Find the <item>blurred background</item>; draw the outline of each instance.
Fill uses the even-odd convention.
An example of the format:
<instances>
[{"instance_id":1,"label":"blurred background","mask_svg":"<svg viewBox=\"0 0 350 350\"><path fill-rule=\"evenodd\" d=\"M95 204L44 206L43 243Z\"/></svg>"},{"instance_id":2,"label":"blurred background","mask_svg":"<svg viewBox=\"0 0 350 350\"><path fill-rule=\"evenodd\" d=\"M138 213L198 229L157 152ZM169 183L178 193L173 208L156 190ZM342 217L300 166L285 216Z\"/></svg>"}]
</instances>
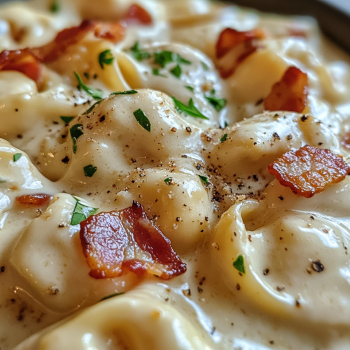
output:
<instances>
[{"instance_id":1,"label":"blurred background","mask_svg":"<svg viewBox=\"0 0 350 350\"><path fill-rule=\"evenodd\" d=\"M228 3L233 3L242 6L255 8L262 11L293 15L303 15L310 16L316 19L325 35L350 54L350 0L223 0ZM164 0L168 2L173 0Z\"/></svg>"}]
</instances>

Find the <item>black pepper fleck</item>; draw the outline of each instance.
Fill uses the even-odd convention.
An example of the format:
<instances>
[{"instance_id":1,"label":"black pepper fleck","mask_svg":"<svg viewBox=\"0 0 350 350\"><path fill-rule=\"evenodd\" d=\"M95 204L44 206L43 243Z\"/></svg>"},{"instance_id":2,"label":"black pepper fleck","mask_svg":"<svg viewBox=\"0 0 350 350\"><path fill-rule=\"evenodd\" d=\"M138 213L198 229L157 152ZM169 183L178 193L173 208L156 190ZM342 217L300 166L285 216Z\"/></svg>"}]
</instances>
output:
<instances>
[{"instance_id":1,"label":"black pepper fleck","mask_svg":"<svg viewBox=\"0 0 350 350\"><path fill-rule=\"evenodd\" d=\"M319 261L321 260L315 260L317 261L312 261L312 262L311 266L313 270L319 273L323 271L324 269L324 265Z\"/></svg>"}]
</instances>

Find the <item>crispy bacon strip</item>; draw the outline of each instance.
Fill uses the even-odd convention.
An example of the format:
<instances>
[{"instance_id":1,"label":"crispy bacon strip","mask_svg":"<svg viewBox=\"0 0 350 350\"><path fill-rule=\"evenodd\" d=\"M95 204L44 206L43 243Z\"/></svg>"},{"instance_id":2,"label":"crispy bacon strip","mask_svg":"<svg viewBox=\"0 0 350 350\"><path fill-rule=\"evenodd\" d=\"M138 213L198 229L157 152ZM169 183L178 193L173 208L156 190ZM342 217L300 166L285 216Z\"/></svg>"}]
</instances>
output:
<instances>
[{"instance_id":1,"label":"crispy bacon strip","mask_svg":"<svg viewBox=\"0 0 350 350\"><path fill-rule=\"evenodd\" d=\"M153 21L151 16L144 8L137 4L132 4L129 8L123 20L127 23L130 24L136 24L151 25Z\"/></svg>"},{"instance_id":2,"label":"crispy bacon strip","mask_svg":"<svg viewBox=\"0 0 350 350\"><path fill-rule=\"evenodd\" d=\"M266 110L273 111L290 111L300 113L303 111L307 104L308 88L308 78L306 73L304 73L296 67L292 66L286 70L281 80L273 85L270 94L265 98L264 105Z\"/></svg>"},{"instance_id":3,"label":"crispy bacon strip","mask_svg":"<svg viewBox=\"0 0 350 350\"><path fill-rule=\"evenodd\" d=\"M182 262L173 249L170 242L153 222L149 220L141 204L134 201L131 207L119 211L105 212L93 215L80 223L80 237L84 254L91 269L90 276L97 279L117 277L131 271L139 275L150 274L156 275L163 279L169 279L184 273L186 270L186 264Z\"/></svg>"},{"instance_id":4,"label":"crispy bacon strip","mask_svg":"<svg viewBox=\"0 0 350 350\"><path fill-rule=\"evenodd\" d=\"M224 58L227 54L232 53L232 59L230 58L229 62L225 62L224 64L219 64L218 68L222 78L226 78L233 74L236 69L240 63L259 48L257 41L264 38L265 34L262 30L258 29L252 29L254 30L240 32L234 29L230 28L225 28L220 34L218 40L216 44L216 58L219 60ZM232 52L233 49L236 52Z\"/></svg>"},{"instance_id":5,"label":"crispy bacon strip","mask_svg":"<svg viewBox=\"0 0 350 350\"><path fill-rule=\"evenodd\" d=\"M44 63L48 63L54 61L60 55L70 46L75 44L80 41L90 32L96 27L97 23L93 21L85 20L78 26L69 28L63 30L57 34L54 40L47 44L43 46L29 49L30 51L37 60Z\"/></svg>"},{"instance_id":6,"label":"crispy bacon strip","mask_svg":"<svg viewBox=\"0 0 350 350\"><path fill-rule=\"evenodd\" d=\"M94 34L96 37L108 40L114 43L116 43L120 41L124 38L125 34L125 27L122 23L118 22L113 22L115 23L97 23L95 27Z\"/></svg>"},{"instance_id":7,"label":"crispy bacon strip","mask_svg":"<svg viewBox=\"0 0 350 350\"><path fill-rule=\"evenodd\" d=\"M333 183L337 183L345 179L346 175L350 175L350 168L348 164L344 162L343 158L334 154L330 150L324 149L320 149L307 145L297 150L293 150L285 153L273 163L268 166L268 171L277 178L281 185L288 187L296 194L309 198L315 194L323 191L325 187Z\"/></svg>"},{"instance_id":8,"label":"crispy bacon strip","mask_svg":"<svg viewBox=\"0 0 350 350\"><path fill-rule=\"evenodd\" d=\"M8 51L10 50L5 50L0 53L0 70L14 70L20 72L24 74L28 77L36 82L38 86L42 83L42 70L40 65L36 58L32 54L29 49L23 49L21 50L16 50Z\"/></svg>"},{"instance_id":9,"label":"crispy bacon strip","mask_svg":"<svg viewBox=\"0 0 350 350\"><path fill-rule=\"evenodd\" d=\"M21 204L26 205L33 205L40 206L46 204L51 198L51 196L46 194L32 194L28 195L24 195L16 197L16 201Z\"/></svg>"}]
</instances>

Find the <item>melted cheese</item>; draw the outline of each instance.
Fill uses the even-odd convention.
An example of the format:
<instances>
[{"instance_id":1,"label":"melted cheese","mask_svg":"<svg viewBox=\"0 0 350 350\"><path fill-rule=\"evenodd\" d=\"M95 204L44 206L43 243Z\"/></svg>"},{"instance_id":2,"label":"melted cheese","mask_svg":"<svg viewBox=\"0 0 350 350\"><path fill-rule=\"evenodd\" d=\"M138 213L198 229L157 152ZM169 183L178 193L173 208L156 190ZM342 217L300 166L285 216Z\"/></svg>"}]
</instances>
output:
<instances>
[{"instance_id":1,"label":"melted cheese","mask_svg":"<svg viewBox=\"0 0 350 350\"><path fill-rule=\"evenodd\" d=\"M349 131L350 75L348 57L323 40L315 23L310 19L269 16L204 0L138 1L153 17L151 26L128 26L125 38L116 44L88 35L44 67L44 84L38 91L36 84L21 72L0 71L0 332L1 350L110 349L127 350L169 349L173 350L270 349L348 349L350 342L350 267L348 255L350 236L349 178L308 199L296 196L268 173L267 166L286 151L306 144L331 150L346 157L348 153L340 144L340 136ZM142 278L131 273L117 278L95 279L91 277L79 238L80 226L70 224L77 200L101 212L125 209L135 200L142 204L147 214L160 228L187 266L187 273L165 282L154 276ZM2 50L45 45L60 31L91 18L112 21L122 19L133 0L58 0L58 12L50 12L52 1L36 0L31 2L7 4L0 9L0 46ZM215 46L219 33L227 26L243 31L262 27L268 34L261 44L265 47L246 58L228 79L222 80L216 68ZM292 112L263 112L262 100L291 64L308 73L309 87L307 118ZM24 205L15 200L19 196L40 193L52 196L50 204L40 207ZM104 100L98 101L77 88L75 70L89 87L102 90ZM190 101L207 119L195 118L177 109L171 96L189 106ZM155 64L155 52L172 52L172 62L163 66ZM133 116L139 108L146 115L151 126L148 132ZM98 54L109 49L115 60L101 68ZM209 99L213 97L227 100L222 109L213 107ZM233 265L238 257L243 257L245 273L240 273ZM134 54L135 44L149 55L140 59ZM90 165L97 168L93 176L86 176L83 168ZM71 127L79 128L81 135L74 141L70 134ZM306 36L290 37L290 28L301 30ZM111 92L137 89L135 94L115 95ZM99 300L114 293L119 295L103 301ZM73 117L67 124L60 116Z\"/></svg>"}]
</instances>

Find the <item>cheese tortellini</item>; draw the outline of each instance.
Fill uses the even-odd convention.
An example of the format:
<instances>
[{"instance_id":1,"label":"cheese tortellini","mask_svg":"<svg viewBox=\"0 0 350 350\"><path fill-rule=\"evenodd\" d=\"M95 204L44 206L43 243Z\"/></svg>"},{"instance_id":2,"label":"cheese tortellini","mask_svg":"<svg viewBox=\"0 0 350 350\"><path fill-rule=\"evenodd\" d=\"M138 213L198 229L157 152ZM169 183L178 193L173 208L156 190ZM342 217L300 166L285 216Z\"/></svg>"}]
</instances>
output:
<instances>
[{"instance_id":1,"label":"cheese tortellini","mask_svg":"<svg viewBox=\"0 0 350 350\"><path fill-rule=\"evenodd\" d=\"M269 171L269 165L288 152L307 146L330 151L347 167L349 151L349 61L347 56L328 47L313 20L271 16L206 0L73 0L35 0L5 4L0 10L0 281L0 350L111 349L158 350L299 349L347 350L350 342L350 279L349 178L329 186L310 199L294 193ZM264 102L273 89L280 87L287 68L294 66L307 75L304 110L268 110ZM226 28L243 33L242 52L227 49L221 57L219 36ZM97 275L91 272L110 271L118 254L120 274ZM261 30L257 45L250 38L255 29ZM221 68L237 60L228 76ZM182 266L174 269L174 260Z\"/></svg>"}]
</instances>

